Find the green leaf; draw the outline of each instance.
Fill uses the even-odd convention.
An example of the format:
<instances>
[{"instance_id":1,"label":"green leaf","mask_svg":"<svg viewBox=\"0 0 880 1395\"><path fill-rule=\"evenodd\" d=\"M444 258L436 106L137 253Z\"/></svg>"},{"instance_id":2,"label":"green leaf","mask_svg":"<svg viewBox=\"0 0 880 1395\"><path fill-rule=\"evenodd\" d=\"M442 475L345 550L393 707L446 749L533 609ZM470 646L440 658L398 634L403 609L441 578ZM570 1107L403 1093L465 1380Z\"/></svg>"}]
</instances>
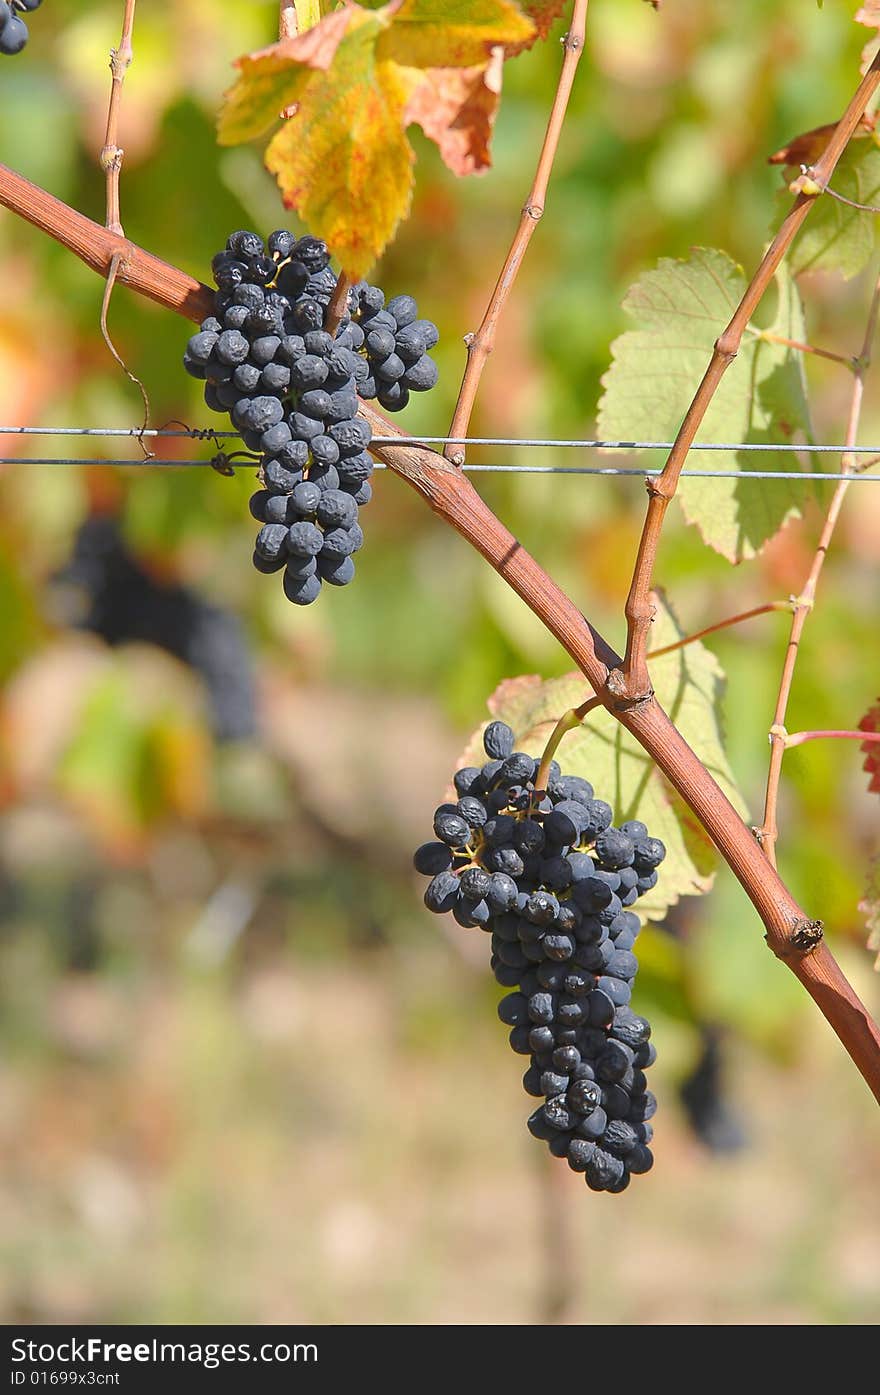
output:
<instances>
[{"instance_id":1,"label":"green leaf","mask_svg":"<svg viewBox=\"0 0 880 1395\"><path fill-rule=\"evenodd\" d=\"M121 854L134 850L154 824L170 816L192 817L204 810L207 748L204 734L197 723L157 693L123 659L110 660L79 714L79 719L57 770L60 789L98 833Z\"/></svg>"},{"instance_id":2,"label":"green leaf","mask_svg":"<svg viewBox=\"0 0 880 1395\"><path fill-rule=\"evenodd\" d=\"M846 279L854 277L869 263L878 245L876 214L854 209L826 193L819 196L790 254L789 265L795 275L818 271L836 271ZM875 137L851 141L838 164L830 181L831 187L845 197L859 203L876 205L880 199L880 152Z\"/></svg>"},{"instance_id":3,"label":"green leaf","mask_svg":"<svg viewBox=\"0 0 880 1395\"><path fill-rule=\"evenodd\" d=\"M664 259L630 289L623 306L637 324L612 343L612 365L604 377L598 420L600 435L606 439L673 440L709 361L717 337L730 318L747 285L742 270L722 251L696 248L687 261ZM803 505L807 487L794 481L748 481L748 470L784 470L792 468L792 457L784 453L693 452L688 456L688 471L740 471L743 479L682 479L678 494L687 521L696 525L709 545L733 562L754 556ZM800 356L789 348L762 338L762 330L749 326L738 355L725 374L705 416L696 440L710 442L785 443L811 436L805 381ZM776 277L777 307L768 332L802 342L805 332L799 294L784 269Z\"/></svg>"},{"instance_id":4,"label":"green leaf","mask_svg":"<svg viewBox=\"0 0 880 1395\"><path fill-rule=\"evenodd\" d=\"M474 66L485 62L495 45L521 46L533 40L536 34L534 25L511 0L403 0L402 6L393 13L393 20L379 43L379 57L407 66L422 68Z\"/></svg>"},{"instance_id":5,"label":"green leaf","mask_svg":"<svg viewBox=\"0 0 880 1395\"><path fill-rule=\"evenodd\" d=\"M355 11L329 70L314 72L301 94L296 114L274 136L266 152L266 167L276 176L286 206L296 208L314 234L325 239L348 273L356 278L364 275L390 240L409 207L413 182L413 155L403 127L403 115L414 84L394 63L379 61L376 42L386 23L383 16Z\"/></svg>"},{"instance_id":6,"label":"green leaf","mask_svg":"<svg viewBox=\"0 0 880 1395\"><path fill-rule=\"evenodd\" d=\"M656 887L638 902L638 912L657 922L682 895L698 895L709 889L717 855L702 828L635 739L604 709L591 714L581 727L565 736L556 755L565 772L584 776L593 783L597 795L611 803L617 824L637 816L666 844L667 852ZM743 816L746 810L725 756L721 712L725 678L716 657L699 642L656 660L650 669L657 697L692 748ZM505 680L487 702L491 715L508 723L515 731L517 748L540 756L558 718L584 700L588 692L582 675L575 673L547 681L532 675ZM660 648L684 636L669 606L660 598L653 630L653 647ZM462 757L462 764L482 763L481 726Z\"/></svg>"}]
</instances>

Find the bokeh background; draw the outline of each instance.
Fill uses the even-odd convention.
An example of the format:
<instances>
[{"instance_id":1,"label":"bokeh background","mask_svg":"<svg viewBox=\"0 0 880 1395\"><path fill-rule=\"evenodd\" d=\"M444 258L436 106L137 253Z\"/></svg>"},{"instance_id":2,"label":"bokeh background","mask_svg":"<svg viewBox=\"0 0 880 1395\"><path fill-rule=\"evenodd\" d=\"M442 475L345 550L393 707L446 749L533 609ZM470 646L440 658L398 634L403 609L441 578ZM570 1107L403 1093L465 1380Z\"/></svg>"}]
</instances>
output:
<instances>
[{"instance_id":1,"label":"bokeh background","mask_svg":"<svg viewBox=\"0 0 880 1395\"><path fill-rule=\"evenodd\" d=\"M724 868L712 893L645 934L635 1006L652 1017L657 1048L656 1168L620 1198L595 1196L527 1136L520 1070L497 1020L484 940L426 913L408 859L494 686L516 672L564 673L567 658L488 568L397 479L379 475L357 584L300 614L251 565L250 472L25 464L40 455L138 459L134 442L4 438L0 471L0 1139L0 1315L8 1321L866 1323L878 1314L877 1116L866 1088L792 977L767 954L754 911ZM764 160L796 132L836 118L853 90L866 31L851 22L856 0L666 0L660 16L638 0L597 0L548 204L486 375L475 427L490 435L589 436L625 289L647 265L702 243L754 265L776 210L780 174ZM124 226L131 238L200 277L232 228L286 223L256 147L218 151L211 123L234 56L272 40L278 6L268 0L169 0L140 6L122 117ZM411 290L441 327L441 386L404 417L415 433L447 429L463 358L462 335L476 325L526 193L558 72L560 25L548 43L508 65L491 173L460 184L421 138L414 210L376 277L394 292ZM5 211L0 216L0 424L134 426L140 397L109 356L99 333L101 283L72 256ZM0 159L101 221L104 183L97 166L122 3L50 0L33 18L26 53L0 62ZM859 903L879 824L856 743L812 744L786 759L780 865L875 1011L880 997ZM476 477L485 498L615 642L643 505L639 481L522 475ZM880 487L852 490L802 648L790 728L853 726L876 699ZM733 570L672 516L658 573L688 630L801 588L818 530L813 506L755 561ZM755 818L760 812L771 716L788 621L774 614L711 641L728 673L731 759ZM153 423L214 424L180 365L187 325L119 288L109 316L116 345L150 392ZM861 340L871 277L805 281L812 341L852 353ZM849 385L846 368L808 361L817 439L841 440ZM880 439L878 393L869 387L862 439ZM206 460L209 446L169 441L164 455Z\"/></svg>"}]
</instances>

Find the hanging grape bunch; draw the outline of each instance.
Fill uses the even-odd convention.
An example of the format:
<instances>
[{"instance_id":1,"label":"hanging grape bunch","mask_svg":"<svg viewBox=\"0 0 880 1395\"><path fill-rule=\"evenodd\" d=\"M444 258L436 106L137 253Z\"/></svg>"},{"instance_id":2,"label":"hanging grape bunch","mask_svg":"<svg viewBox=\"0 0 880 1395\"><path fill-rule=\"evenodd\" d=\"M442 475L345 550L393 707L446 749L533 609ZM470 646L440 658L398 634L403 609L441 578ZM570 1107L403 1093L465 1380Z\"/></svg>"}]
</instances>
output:
<instances>
[{"instance_id":1,"label":"hanging grape bunch","mask_svg":"<svg viewBox=\"0 0 880 1395\"><path fill-rule=\"evenodd\" d=\"M657 1105L643 1074L656 1058L648 1022L630 1009L631 986L639 966L632 950L641 924L629 906L655 885L666 848L639 820L612 827L612 810L583 778L563 775L556 761L549 762L545 791L534 786L541 762L514 749L514 732L503 722L493 721L484 732L485 765L459 770L453 779L459 801L441 805L433 816L436 841L421 845L414 857L416 871L431 877L424 904L434 913L451 912L461 926L482 928L492 936L492 967L498 983L514 990L499 1005L499 1018L509 1026L512 1050L531 1059L522 1082L528 1094L542 1101L528 1121L530 1132L581 1173L593 1191L623 1192L632 1177L652 1167L650 1119Z\"/></svg>"},{"instance_id":2,"label":"hanging grape bunch","mask_svg":"<svg viewBox=\"0 0 880 1395\"><path fill-rule=\"evenodd\" d=\"M27 25L20 15L37 10L43 0L0 0L0 55L13 56L21 52L28 41L29 33Z\"/></svg>"},{"instance_id":3,"label":"hanging grape bunch","mask_svg":"<svg viewBox=\"0 0 880 1395\"><path fill-rule=\"evenodd\" d=\"M297 240L288 230L273 231L266 244L254 232L235 231L211 263L217 287L214 312L189 341L183 362L189 374L206 381L205 401L212 410L226 412L248 448L260 456L259 476L263 487L250 500L251 513L262 526L255 541L254 566L263 573L282 571L285 595L295 604L308 605L318 598L323 584L348 585L355 573L353 556L364 543L358 510L371 499L370 426L357 416L359 398L375 398L390 412L405 408L411 391L426 391L437 382L437 367L428 352L439 340L435 324L419 318L415 300L402 294L386 304L383 290L361 281L348 291L347 306L334 335L324 331L326 312L337 283L325 242L308 235Z\"/></svg>"}]
</instances>

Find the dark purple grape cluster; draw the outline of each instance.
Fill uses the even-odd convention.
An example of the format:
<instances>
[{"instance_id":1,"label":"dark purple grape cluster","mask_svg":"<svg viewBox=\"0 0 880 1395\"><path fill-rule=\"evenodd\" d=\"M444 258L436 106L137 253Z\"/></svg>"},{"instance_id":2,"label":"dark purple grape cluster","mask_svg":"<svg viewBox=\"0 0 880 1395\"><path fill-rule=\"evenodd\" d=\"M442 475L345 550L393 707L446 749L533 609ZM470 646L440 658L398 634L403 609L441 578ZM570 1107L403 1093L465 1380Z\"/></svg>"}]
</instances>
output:
<instances>
[{"instance_id":1,"label":"dark purple grape cluster","mask_svg":"<svg viewBox=\"0 0 880 1395\"><path fill-rule=\"evenodd\" d=\"M41 5L42 0L0 0L0 55L13 56L21 52L28 41L29 33L26 22L21 18L22 14L34 11Z\"/></svg>"},{"instance_id":2,"label":"dark purple grape cluster","mask_svg":"<svg viewBox=\"0 0 880 1395\"><path fill-rule=\"evenodd\" d=\"M333 335L324 330L326 313L337 283L325 242L277 229L265 242L254 232L236 231L211 263L217 289L214 312L189 341L183 363L190 374L205 381L205 402L214 411L227 412L248 449L259 455L261 488L250 500L251 513L262 525L255 542L254 565L263 573L283 571L284 592L294 604L307 605L317 599L324 583L343 587L355 577L354 555L364 543L358 510L372 498L371 426L358 414L358 398L375 398L389 411L405 408L411 391L427 391L437 381L437 368L428 351L439 341L435 324L420 318L413 297L401 295L386 303L382 290L363 281L350 288L344 313Z\"/></svg>"},{"instance_id":3,"label":"dark purple grape cluster","mask_svg":"<svg viewBox=\"0 0 880 1395\"><path fill-rule=\"evenodd\" d=\"M417 849L415 869L430 878L424 902L433 913L451 912L462 927L480 927L492 936L492 967L498 983L513 990L499 1005L499 1017L509 1027L512 1050L530 1058L523 1082L527 1093L542 1101L528 1121L530 1132L584 1177L591 1190L619 1192L653 1165L651 1120L657 1104L643 1073L656 1059L648 1022L629 1007L638 964L633 949L641 923L630 907L657 882L657 868L665 856L665 846L637 819L613 827L611 808L584 778L564 775L555 760L549 764L545 789L535 788L541 762L514 748L514 732L504 722L492 721L484 732L485 765L460 769L453 779L458 801L441 805L434 815L435 840Z\"/></svg>"}]
</instances>

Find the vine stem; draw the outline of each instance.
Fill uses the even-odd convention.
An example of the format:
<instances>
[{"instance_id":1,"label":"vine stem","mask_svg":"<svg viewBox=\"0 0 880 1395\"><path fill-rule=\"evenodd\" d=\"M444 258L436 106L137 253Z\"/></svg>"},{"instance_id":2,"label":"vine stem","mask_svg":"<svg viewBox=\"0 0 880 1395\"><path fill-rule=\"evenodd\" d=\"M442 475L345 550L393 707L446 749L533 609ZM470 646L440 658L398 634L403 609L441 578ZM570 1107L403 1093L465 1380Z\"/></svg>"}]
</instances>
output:
<instances>
[{"instance_id":1,"label":"vine stem","mask_svg":"<svg viewBox=\"0 0 880 1395\"><path fill-rule=\"evenodd\" d=\"M647 480L648 505L625 609L627 624L626 650L621 671L613 675L612 684L618 695L634 703L652 694L646 658L647 638L655 614L650 595L659 542L666 511L676 492L680 475L698 430L726 370L736 357L750 320L820 192L817 185L826 185L880 84L880 56L879 52L861 81L843 116L834 128L824 152L813 168L814 181L802 176L791 185L795 199L728 324L715 343L713 354L683 421L661 475Z\"/></svg>"},{"instance_id":2,"label":"vine stem","mask_svg":"<svg viewBox=\"0 0 880 1395\"><path fill-rule=\"evenodd\" d=\"M690 808L741 883L766 928L766 942L809 992L880 1102L880 1030L842 972L813 921L797 903L722 790L653 696L636 705L619 699L608 680L620 663L620 657L481 499L464 473L425 445L374 445L371 452L404 480L485 559L561 644L609 711L633 735ZM114 254L119 256L117 279L148 298L198 323L213 312L214 292L189 275L111 233L0 164L0 203L68 248L104 277ZM402 428L365 402L359 412L377 435L403 437Z\"/></svg>"},{"instance_id":3,"label":"vine stem","mask_svg":"<svg viewBox=\"0 0 880 1395\"><path fill-rule=\"evenodd\" d=\"M298 32L298 19L296 7L296 0L280 0L279 13L279 38L282 40L296 37Z\"/></svg>"},{"instance_id":4,"label":"vine stem","mask_svg":"<svg viewBox=\"0 0 880 1395\"><path fill-rule=\"evenodd\" d=\"M842 364L848 367L853 367L853 361L851 357L778 334L769 330L763 330L755 337L764 342L776 344Z\"/></svg>"},{"instance_id":5,"label":"vine stem","mask_svg":"<svg viewBox=\"0 0 880 1395\"><path fill-rule=\"evenodd\" d=\"M111 50L110 65L112 77L104 144L100 154L100 164L106 175L106 228L119 236L124 236L120 207L120 176L124 153L118 142L118 130L122 91L127 71L133 59L132 38L136 0L125 0L122 31L119 47Z\"/></svg>"},{"instance_id":6,"label":"vine stem","mask_svg":"<svg viewBox=\"0 0 880 1395\"><path fill-rule=\"evenodd\" d=\"M788 643L782 669L773 719L769 734L771 750L762 823L756 835L769 862L775 867L778 836L778 797L786 743L785 721L802 635L807 618L814 605L818 585L840 513L851 482L844 478L836 486L822 527L810 570L800 595L796 598ZM854 361L854 373L845 440L845 449L850 451L857 441L866 377L880 313L880 277L877 278L872 297L861 351ZM856 474L859 468L857 458L844 452L840 466L845 473Z\"/></svg>"},{"instance_id":7,"label":"vine stem","mask_svg":"<svg viewBox=\"0 0 880 1395\"><path fill-rule=\"evenodd\" d=\"M711 634L736 625L764 614L781 611L791 611L796 603L792 598L786 601L780 600L766 603L723 619L668 645L649 651L648 657L656 659L681 649Z\"/></svg>"},{"instance_id":8,"label":"vine stem","mask_svg":"<svg viewBox=\"0 0 880 1395\"><path fill-rule=\"evenodd\" d=\"M478 330L466 337L467 359L454 414L448 435L453 438L466 437L478 388L487 360L494 348L498 324L514 285L520 267L531 239L544 212L548 186L576 72L585 41L586 16L589 0L575 0L570 26L562 41L564 49L562 68L532 186L522 212L516 232ZM455 465L462 465L466 458L464 445L451 443L444 448L444 456Z\"/></svg>"},{"instance_id":9,"label":"vine stem","mask_svg":"<svg viewBox=\"0 0 880 1395\"><path fill-rule=\"evenodd\" d=\"M825 730L807 730L795 733L785 733L784 740L785 747L789 748L801 745L809 741L820 739L836 739L857 740L861 743L867 743L880 741L880 732L868 732L853 730L829 729Z\"/></svg>"}]
</instances>

